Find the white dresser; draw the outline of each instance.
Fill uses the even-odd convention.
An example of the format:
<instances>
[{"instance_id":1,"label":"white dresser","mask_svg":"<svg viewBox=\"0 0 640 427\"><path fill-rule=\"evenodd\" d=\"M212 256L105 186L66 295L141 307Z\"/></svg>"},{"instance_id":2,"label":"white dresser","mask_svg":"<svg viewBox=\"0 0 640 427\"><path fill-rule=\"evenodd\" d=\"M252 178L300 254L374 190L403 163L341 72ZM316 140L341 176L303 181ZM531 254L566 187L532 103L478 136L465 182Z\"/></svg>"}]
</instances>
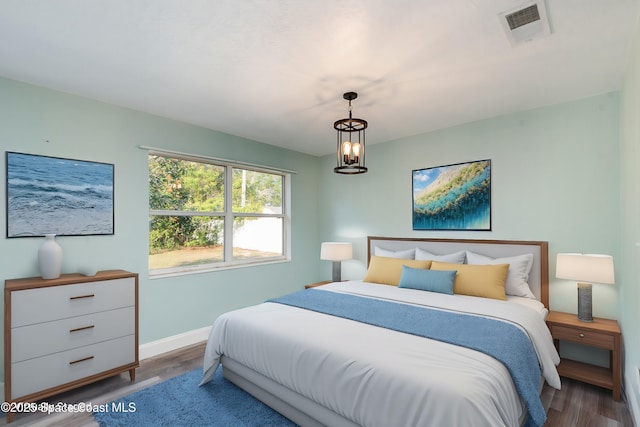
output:
<instances>
[{"instance_id":1,"label":"white dresser","mask_svg":"<svg viewBox=\"0 0 640 427\"><path fill-rule=\"evenodd\" d=\"M135 368L139 366L138 355L138 275L120 270L100 271L96 276L88 277L78 274L62 275L59 279L46 280L39 278L14 279L5 281L5 346L5 402L33 402L128 370L132 382L135 378ZM14 414L8 413L7 421L11 422Z\"/></svg>"}]
</instances>

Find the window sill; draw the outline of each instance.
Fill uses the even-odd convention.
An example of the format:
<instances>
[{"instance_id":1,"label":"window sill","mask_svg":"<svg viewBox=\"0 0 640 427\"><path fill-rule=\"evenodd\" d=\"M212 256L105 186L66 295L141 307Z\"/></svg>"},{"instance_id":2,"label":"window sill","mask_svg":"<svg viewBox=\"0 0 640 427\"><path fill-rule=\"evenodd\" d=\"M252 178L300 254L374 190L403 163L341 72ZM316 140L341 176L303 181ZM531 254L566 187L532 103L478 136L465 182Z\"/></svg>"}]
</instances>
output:
<instances>
[{"instance_id":1,"label":"window sill","mask_svg":"<svg viewBox=\"0 0 640 427\"><path fill-rule=\"evenodd\" d=\"M227 270L246 268L262 266L283 263L290 262L290 258L279 258L266 261L249 262L240 264L230 264L218 266L211 266L200 268L195 267L191 268L186 267L167 272L155 273L149 270L149 279L151 280L167 278L179 276L208 273Z\"/></svg>"}]
</instances>

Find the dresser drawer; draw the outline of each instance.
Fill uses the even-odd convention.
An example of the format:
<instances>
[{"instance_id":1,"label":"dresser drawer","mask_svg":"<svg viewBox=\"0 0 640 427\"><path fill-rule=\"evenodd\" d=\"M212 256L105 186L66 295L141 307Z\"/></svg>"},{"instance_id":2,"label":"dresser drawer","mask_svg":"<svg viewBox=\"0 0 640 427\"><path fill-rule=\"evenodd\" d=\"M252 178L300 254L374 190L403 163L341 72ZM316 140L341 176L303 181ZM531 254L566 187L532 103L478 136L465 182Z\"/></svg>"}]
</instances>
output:
<instances>
[{"instance_id":1,"label":"dresser drawer","mask_svg":"<svg viewBox=\"0 0 640 427\"><path fill-rule=\"evenodd\" d=\"M92 314L11 329L11 346L12 361L17 362L88 345L129 335L135 334L135 306Z\"/></svg>"},{"instance_id":2,"label":"dresser drawer","mask_svg":"<svg viewBox=\"0 0 640 427\"><path fill-rule=\"evenodd\" d=\"M614 337L608 334L591 331L555 325L551 325L551 331L554 339L564 340L581 343L588 345L602 348L611 349L614 347Z\"/></svg>"},{"instance_id":3,"label":"dresser drawer","mask_svg":"<svg viewBox=\"0 0 640 427\"><path fill-rule=\"evenodd\" d=\"M92 313L135 305L135 277L117 279L66 285L37 288L11 292L11 324L13 328L17 327L84 315Z\"/></svg>"},{"instance_id":4,"label":"dresser drawer","mask_svg":"<svg viewBox=\"0 0 640 427\"><path fill-rule=\"evenodd\" d=\"M136 362L135 355L136 340L134 335L128 336L54 354L17 363L12 363L11 396L13 400L33 393L38 392Z\"/></svg>"}]
</instances>

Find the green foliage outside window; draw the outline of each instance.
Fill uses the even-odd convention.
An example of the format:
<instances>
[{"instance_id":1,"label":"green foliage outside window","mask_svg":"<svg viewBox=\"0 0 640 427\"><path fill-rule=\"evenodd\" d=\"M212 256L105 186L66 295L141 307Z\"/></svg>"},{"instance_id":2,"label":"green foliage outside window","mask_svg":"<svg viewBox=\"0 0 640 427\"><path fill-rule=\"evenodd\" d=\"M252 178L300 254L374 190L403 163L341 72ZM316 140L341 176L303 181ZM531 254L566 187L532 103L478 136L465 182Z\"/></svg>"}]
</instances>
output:
<instances>
[{"instance_id":1,"label":"green foliage outside window","mask_svg":"<svg viewBox=\"0 0 640 427\"><path fill-rule=\"evenodd\" d=\"M225 167L173 158L149 155L149 202L151 210L180 211L174 215L152 215L150 221L150 254L190 247L194 248L221 245L223 241L225 201L224 191ZM281 175L233 168L232 190L233 212L242 213L282 213L282 197L283 179ZM244 217L235 220L250 221L253 217ZM206 215L191 215L186 213L202 213Z\"/></svg>"}]
</instances>

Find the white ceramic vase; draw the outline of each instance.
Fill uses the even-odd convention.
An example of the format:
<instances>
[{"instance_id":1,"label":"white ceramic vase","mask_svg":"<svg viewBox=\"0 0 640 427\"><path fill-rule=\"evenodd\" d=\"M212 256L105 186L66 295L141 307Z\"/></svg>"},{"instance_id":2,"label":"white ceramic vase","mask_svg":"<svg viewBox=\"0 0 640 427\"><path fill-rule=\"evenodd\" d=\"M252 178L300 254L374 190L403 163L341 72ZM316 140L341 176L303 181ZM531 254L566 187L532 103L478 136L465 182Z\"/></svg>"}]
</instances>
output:
<instances>
[{"instance_id":1,"label":"white ceramic vase","mask_svg":"<svg viewBox=\"0 0 640 427\"><path fill-rule=\"evenodd\" d=\"M38 250L38 257L40 272L43 279L54 279L59 277L61 273L62 253L62 248L55 240L55 234L45 234L45 240Z\"/></svg>"}]
</instances>

